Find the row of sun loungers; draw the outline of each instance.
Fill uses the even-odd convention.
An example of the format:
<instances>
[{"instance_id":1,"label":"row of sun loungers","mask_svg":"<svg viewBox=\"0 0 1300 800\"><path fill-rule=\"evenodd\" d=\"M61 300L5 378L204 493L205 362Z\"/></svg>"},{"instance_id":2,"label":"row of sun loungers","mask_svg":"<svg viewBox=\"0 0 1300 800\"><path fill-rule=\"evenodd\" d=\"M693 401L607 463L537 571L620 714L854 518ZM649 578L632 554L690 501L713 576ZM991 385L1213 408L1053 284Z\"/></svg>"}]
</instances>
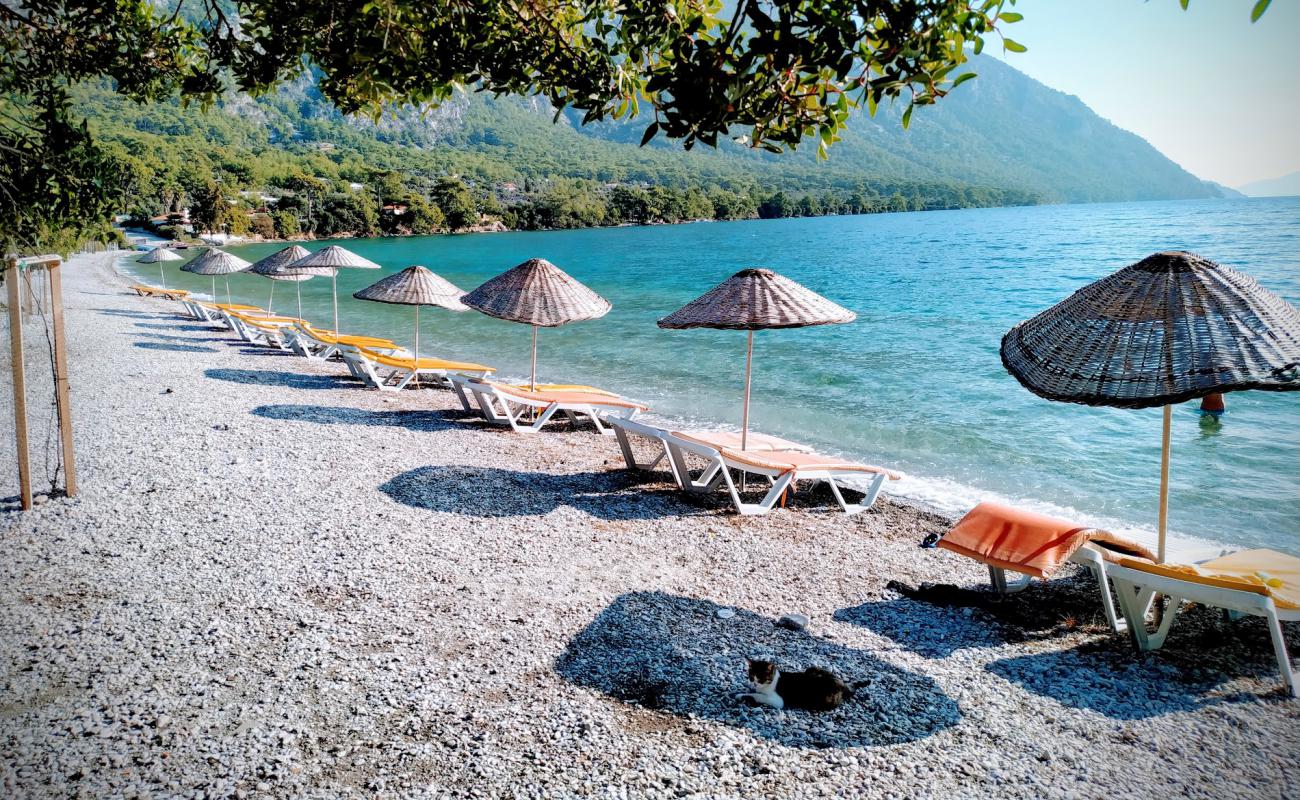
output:
<instances>
[{"instance_id":1,"label":"row of sun loungers","mask_svg":"<svg viewBox=\"0 0 1300 800\"><path fill-rule=\"evenodd\" d=\"M665 462L677 488L695 495L725 490L739 515L765 515L794 491L799 481L826 482L838 506L848 515L871 508L887 482L901 477L889 469L817 454L799 443L759 433L749 433L742 450L740 434L721 431L679 431L651 426L635 418L648 407L592 386L551 384L526 387L492 380L493 368L475 363L413 357L412 353L387 339L341 335L312 326L304 320L274 315L256 307L199 301L184 292L137 285L130 287L140 295L178 300L196 320L226 325L248 343L288 350L315 361L339 356L353 376L372 390L399 391L417 382L453 389L466 411L478 410L489 424L533 434L561 414L576 427L585 420L600 434L615 436L628 470L652 471ZM1112 533L993 503L980 503L940 539L937 546L986 565L994 591L1004 595L1024 590L1033 578L1049 579L1068 562L1084 567L1096 578L1106 621L1114 633L1128 634L1139 651L1161 647L1183 602L1221 608L1231 615L1258 615L1266 620L1284 686L1293 697L1300 697L1280 622L1300 620L1300 558L1268 550L1245 550L1193 565L1156 564L1154 554L1139 544ZM755 475L767 480L768 489L758 502L747 502L736 484L736 475ZM1169 596L1171 602L1156 630L1149 630L1145 619L1157 595ZM634 441L651 443L652 460L640 459ZM858 503L848 503L841 490L855 487L864 495Z\"/></svg>"}]
</instances>

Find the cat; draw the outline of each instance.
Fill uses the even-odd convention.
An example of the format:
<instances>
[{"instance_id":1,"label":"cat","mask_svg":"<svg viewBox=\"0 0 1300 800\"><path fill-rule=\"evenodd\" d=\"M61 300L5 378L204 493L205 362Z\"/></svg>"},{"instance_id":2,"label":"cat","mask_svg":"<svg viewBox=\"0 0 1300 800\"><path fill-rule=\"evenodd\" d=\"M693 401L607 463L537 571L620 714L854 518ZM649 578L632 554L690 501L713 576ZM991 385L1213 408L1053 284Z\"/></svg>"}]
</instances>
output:
<instances>
[{"instance_id":1,"label":"cat","mask_svg":"<svg viewBox=\"0 0 1300 800\"><path fill-rule=\"evenodd\" d=\"M779 709L789 708L816 711L827 711L835 709L853 697L855 690L827 670L814 666L802 672L782 672L774 662L748 659L748 677L753 692L742 695L742 699L749 699L759 704Z\"/></svg>"}]
</instances>

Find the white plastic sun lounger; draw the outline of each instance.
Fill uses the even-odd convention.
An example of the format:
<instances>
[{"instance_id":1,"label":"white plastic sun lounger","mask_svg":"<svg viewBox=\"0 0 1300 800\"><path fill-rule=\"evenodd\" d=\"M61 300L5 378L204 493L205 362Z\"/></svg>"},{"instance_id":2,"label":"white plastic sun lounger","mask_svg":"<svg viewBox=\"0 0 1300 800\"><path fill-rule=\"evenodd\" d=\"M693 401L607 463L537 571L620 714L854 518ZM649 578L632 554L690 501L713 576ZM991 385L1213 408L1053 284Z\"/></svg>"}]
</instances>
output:
<instances>
[{"instance_id":1,"label":"white plastic sun lounger","mask_svg":"<svg viewBox=\"0 0 1300 800\"><path fill-rule=\"evenodd\" d=\"M294 318L280 317L273 315L260 315L248 314L223 309L222 313L230 326L243 340L252 344L269 346L284 350L289 349L286 337L286 331L292 328L300 321Z\"/></svg>"},{"instance_id":2,"label":"white plastic sun lounger","mask_svg":"<svg viewBox=\"0 0 1300 800\"><path fill-rule=\"evenodd\" d=\"M614 417L606 420L615 434L627 467L632 470L651 471L666 458L672 477L679 488L711 492L721 480L716 460L711 461L698 478L692 476L686 461L670 449L668 438L672 432L634 420ZM750 432L747 441L747 450L765 452L812 452L810 447L769 435ZM725 431L688 431L677 434L711 446L717 449L740 448L741 434ZM638 463L632 447L632 437L653 441L657 446L657 456L649 463Z\"/></svg>"},{"instance_id":3,"label":"white plastic sun lounger","mask_svg":"<svg viewBox=\"0 0 1300 800\"><path fill-rule=\"evenodd\" d=\"M901 476L887 469L819 455L812 452L744 450L721 448L679 432L672 432L665 439L671 458L682 464L686 463L685 453L692 453L710 462L703 478L686 482L682 488L698 492L709 491L721 482L725 485L738 513L748 516L767 514L784 494L800 480L826 481L841 509L847 514L856 514L870 508L880 494L885 480L897 480ZM731 469L764 476L770 480L771 488L759 503L744 503L731 476ZM853 477L870 477L862 503L852 504L845 502L837 481Z\"/></svg>"},{"instance_id":4,"label":"white plastic sun lounger","mask_svg":"<svg viewBox=\"0 0 1300 800\"><path fill-rule=\"evenodd\" d=\"M302 320L298 320L293 327L287 330L289 347L297 354L311 360L327 360L340 352L340 345L362 346L386 354L410 356L410 352L389 340L372 337L343 335L338 337L331 331L316 329ZM365 380L358 375L359 379Z\"/></svg>"},{"instance_id":5,"label":"white plastic sun lounger","mask_svg":"<svg viewBox=\"0 0 1300 800\"><path fill-rule=\"evenodd\" d=\"M468 405L468 398L472 396L485 420L492 424L510 427L514 432L527 433L539 432L557 413L563 413L576 427L583 416L590 420L598 433L609 436L613 433L605 426L606 419L618 417L630 419L648 407L593 387L573 385L539 385L536 390L483 379L452 374L448 376L460 395L463 404ZM535 418L527 419L534 412Z\"/></svg>"},{"instance_id":6,"label":"white plastic sun lounger","mask_svg":"<svg viewBox=\"0 0 1300 800\"><path fill-rule=\"evenodd\" d=\"M412 358L389 355L356 345L340 344L339 351L352 374L371 388L383 391L400 391L417 378L433 385L451 388L450 375L457 374L483 378L494 372L493 368L473 363L420 357L418 363Z\"/></svg>"},{"instance_id":7,"label":"white plastic sun lounger","mask_svg":"<svg viewBox=\"0 0 1300 800\"><path fill-rule=\"evenodd\" d=\"M1284 688L1295 698L1300 696L1281 625L1281 621L1300 621L1300 610L1294 601L1300 594L1300 558L1268 550L1248 550L1227 555L1190 567L1160 565L1129 559L1107 565L1133 643L1140 652L1162 647L1183 602L1194 603L1226 610L1230 616L1262 616L1266 621ZM1156 594L1168 595L1170 603L1158 628L1153 633L1146 628L1146 612Z\"/></svg>"}]
</instances>

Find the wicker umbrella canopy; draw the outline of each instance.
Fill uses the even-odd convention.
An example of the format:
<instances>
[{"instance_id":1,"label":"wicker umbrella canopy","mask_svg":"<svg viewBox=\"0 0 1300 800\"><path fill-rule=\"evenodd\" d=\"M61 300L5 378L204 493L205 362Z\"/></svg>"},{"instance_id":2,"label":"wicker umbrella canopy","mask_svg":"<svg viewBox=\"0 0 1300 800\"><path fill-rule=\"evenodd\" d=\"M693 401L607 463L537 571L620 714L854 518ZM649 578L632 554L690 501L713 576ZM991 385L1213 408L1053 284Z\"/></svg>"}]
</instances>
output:
<instances>
[{"instance_id":1,"label":"wicker umbrella canopy","mask_svg":"<svg viewBox=\"0 0 1300 800\"><path fill-rule=\"evenodd\" d=\"M327 268L332 281L334 321L334 331L339 332L337 281L337 270L345 268L370 269L380 269L380 265L337 245L330 245L291 264L281 268L282 272L297 272L308 271L314 274L327 274L320 271Z\"/></svg>"},{"instance_id":2,"label":"wicker umbrella canopy","mask_svg":"<svg viewBox=\"0 0 1300 800\"><path fill-rule=\"evenodd\" d=\"M141 257L137 259L137 263L160 263L168 261L175 261L182 260L182 257L170 250L162 247L155 247ZM162 288L166 289L165 282L165 269L160 265L160 279Z\"/></svg>"},{"instance_id":3,"label":"wicker umbrella canopy","mask_svg":"<svg viewBox=\"0 0 1300 800\"><path fill-rule=\"evenodd\" d=\"M238 257L216 248L210 248L203 254L186 264L181 266L181 270L196 274L212 276L214 300L216 295L215 276L220 275L227 276L231 274L244 271L251 267L251 263ZM232 302L228 276L226 282L228 304Z\"/></svg>"},{"instance_id":4,"label":"wicker umbrella canopy","mask_svg":"<svg viewBox=\"0 0 1300 800\"><path fill-rule=\"evenodd\" d=\"M1004 367L1031 392L1051 400L1135 409L1164 406L1159 517L1159 559L1165 557L1171 405L1210 394L1249 389L1276 391L1300 390L1300 311L1244 274L1189 252L1159 252L1080 289L1057 305L1012 328L1002 339L1001 354Z\"/></svg>"},{"instance_id":5,"label":"wicker umbrella canopy","mask_svg":"<svg viewBox=\"0 0 1300 800\"><path fill-rule=\"evenodd\" d=\"M797 283L768 269L744 269L672 314L658 321L658 327L669 329L707 328L745 330L791 328L853 322L857 315Z\"/></svg>"},{"instance_id":6,"label":"wicker umbrella canopy","mask_svg":"<svg viewBox=\"0 0 1300 800\"><path fill-rule=\"evenodd\" d=\"M332 274L331 270L313 271L305 270L294 272L284 272L283 268L312 254L300 245L294 245L282 249L254 263L248 271L272 280L267 310L273 312L273 302L275 281L286 281L300 283L320 274ZM301 287L296 285L298 305L298 317L302 318L301 299Z\"/></svg>"},{"instance_id":7,"label":"wicker umbrella canopy","mask_svg":"<svg viewBox=\"0 0 1300 800\"><path fill-rule=\"evenodd\" d=\"M553 264L541 258L532 258L489 280L461 298L465 305L494 318L531 325L533 330L531 386L536 387L537 328L542 327L556 327L572 322L601 318L613 308L609 302Z\"/></svg>"},{"instance_id":8,"label":"wicker umbrella canopy","mask_svg":"<svg viewBox=\"0 0 1300 800\"><path fill-rule=\"evenodd\" d=\"M435 306L458 312L468 309L460 300L465 293L453 284L421 265L412 265L357 292L352 296L358 299L394 304L410 305L414 307L414 357L419 360L419 309L421 305ZM418 373L414 383L419 385Z\"/></svg>"},{"instance_id":9,"label":"wicker umbrella canopy","mask_svg":"<svg viewBox=\"0 0 1300 800\"><path fill-rule=\"evenodd\" d=\"M751 268L740 271L711 290L658 322L659 327L669 329L711 328L748 331L744 399L742 409L742 450L746 449L752 373L753 332L757 330L789 328L848 323L856 319L856 314L797 283L768 269Z\"/></svg>"}]
</instances>

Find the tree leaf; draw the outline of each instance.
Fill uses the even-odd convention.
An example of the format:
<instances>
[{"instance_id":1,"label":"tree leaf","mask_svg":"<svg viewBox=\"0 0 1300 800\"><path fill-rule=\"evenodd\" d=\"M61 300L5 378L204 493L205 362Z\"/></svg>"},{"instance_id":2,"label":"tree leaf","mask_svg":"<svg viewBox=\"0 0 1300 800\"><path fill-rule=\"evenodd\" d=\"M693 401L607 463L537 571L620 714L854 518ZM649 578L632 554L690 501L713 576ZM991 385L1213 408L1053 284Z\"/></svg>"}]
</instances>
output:
<instances>
[{"instance_id":1,"label":"tree leaf","mask_svg":"<svg viewBox=\"0 0 1300 800\"><path fill-rule=\"evenodd\" d=\"M1252 23L1256 22L1267 10L1269 8L1271 0L1258 0L1252 9L1250 18Z\"/></svg>"},{"instance_id":2,"label":"tree leaf","mask_svg":"<svg viewBox=\"0 0 1300 800\"><path fill-rule=\"evenodd\" d=\"M1008 51L1019 53L1027 52L1027 48L1023 45L1011 39L1004 39L1003 42L1004 49Z\"/></svg>"}]
</instances>

